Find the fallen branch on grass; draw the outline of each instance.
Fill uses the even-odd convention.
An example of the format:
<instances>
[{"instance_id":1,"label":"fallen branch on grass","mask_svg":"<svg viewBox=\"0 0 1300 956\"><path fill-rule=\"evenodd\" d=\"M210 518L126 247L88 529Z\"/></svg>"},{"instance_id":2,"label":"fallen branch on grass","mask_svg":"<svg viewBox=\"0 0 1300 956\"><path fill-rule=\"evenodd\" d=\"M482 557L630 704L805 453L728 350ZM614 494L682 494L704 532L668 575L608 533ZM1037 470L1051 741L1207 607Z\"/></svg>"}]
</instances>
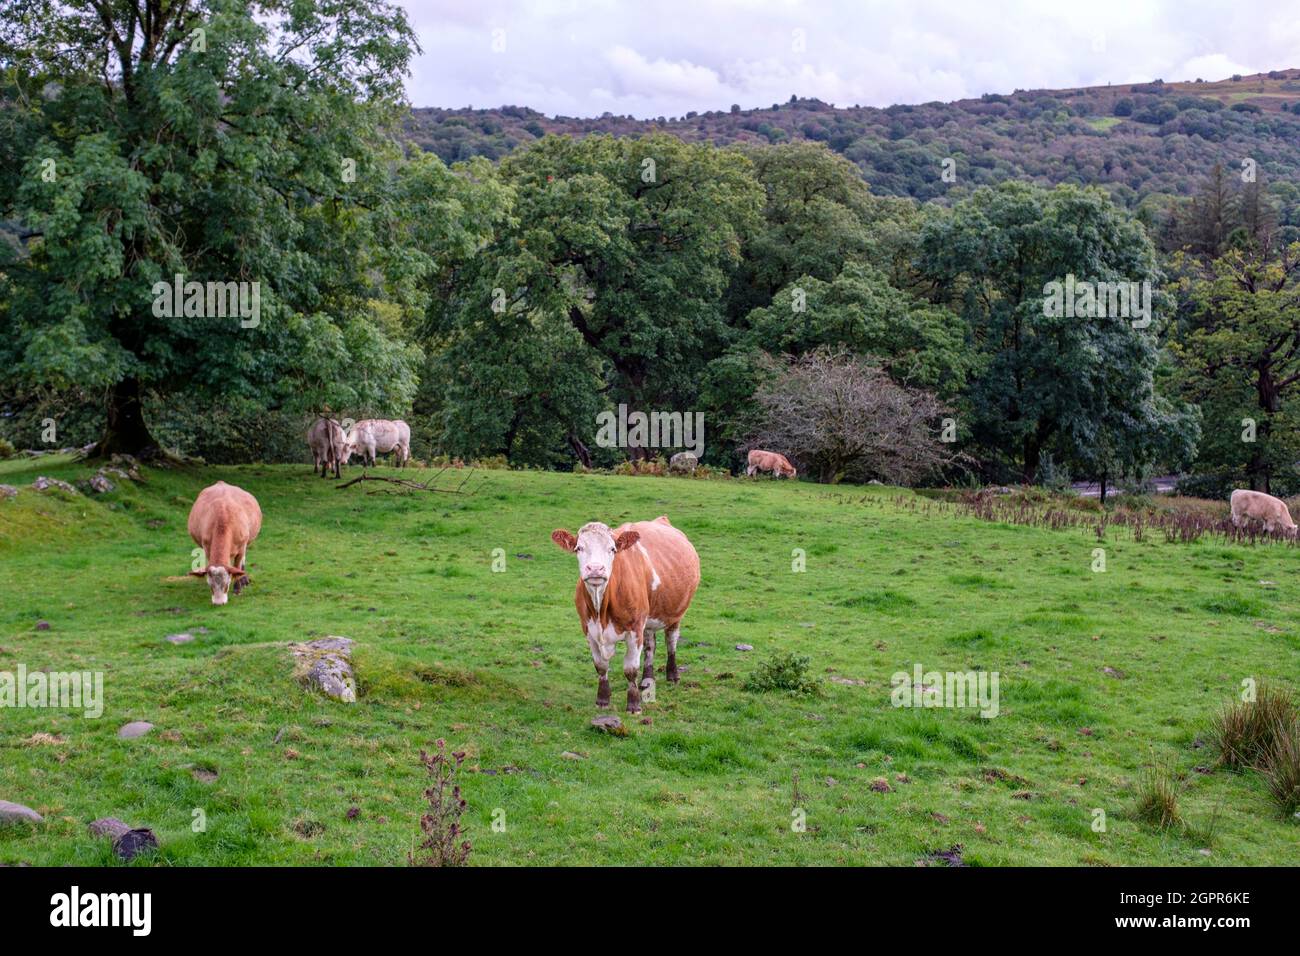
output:
<instances>
[{"instance_id":1,"label":"fallen branch on grass","mask_svg":"<svg viewBox=\"0 0 1300 956\"><path fill-rule=\"evenodd\" d=\"M369 474L365 472L349 481L336 486L339 491L364 481L377 481L396 485L409 490L436 492L440 493L473 495L487 483L485 479L468 491L463 490L473 475L474 469L469 469L462 481L454 487L436 487L437 481L450 467L443 468L423 483L409 479Z\"/></svg>"}]
</instances>

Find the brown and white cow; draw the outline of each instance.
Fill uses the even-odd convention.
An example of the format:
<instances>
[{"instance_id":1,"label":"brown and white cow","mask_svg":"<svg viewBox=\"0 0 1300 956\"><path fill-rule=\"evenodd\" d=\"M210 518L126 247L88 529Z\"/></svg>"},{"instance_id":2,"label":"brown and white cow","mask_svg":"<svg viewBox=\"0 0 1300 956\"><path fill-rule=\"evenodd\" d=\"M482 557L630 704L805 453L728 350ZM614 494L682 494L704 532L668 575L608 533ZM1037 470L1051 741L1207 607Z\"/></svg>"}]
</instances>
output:
<instances>
[{"instance_id":1,"label":"brown and white cow","mask_svg":"<svg viewBox=\"0 0 1300 956\"><path fill-rule=\"evenodd\" d=\"M796 470L785 456L778 453L756 449L750 451L748 455L746 475L751 477L761 472L771 472L775 476L783 476L789 478L795 478L797 474Z\"/></svg>"},{"instance_id":2,"label":"brown and white cow","mask_svg":"<svg viewBox=\"0 0 1300 956\"><path fill-rule=\"evenodd\" d=\"M624 524L613 530L599 521L585 524L576 536L564 529L555 530L551 537L560 548L576 553L580 574L575 595L575 604L599 679L596 705L605 708L611 703L607 668L620 639L627 645L622 669L627 682L627 711L633 713L641 712L641 690L654 687L655 632L665 631L668 641L667 679L675 683L679 678L676 657L681 622L700 583L699 557L687 537L662 516L654 520ZM640 686L637 679L644 646L644 669Z\"/></svg>"},{"instance_id":3,"label":"brown and white cow","mask_svg":"<svg viewBox=\"0 0 1300 956\"><path fill-rule=\"evenodd\" d=\"M361 454L364 464L372 466L376 463L376 454L395 452L395 465L402 468L410 457L410 429L408 424L401 420L366 419L357 422L347 436L349 454Z\"/></svg>"},{"instance_id":4,"label":"brown and white cow","mask_svg":"<svg viewBox=\"0 0 1300 956\"><path fill-rule=\"evenodd\" d=\"M341 465L347 462L348 454L348 442L347 437L341 425L332 419L318 417L308 431L307 440L312 451L314 462L314 471L319 468L322 479L327 477L328 470L332 468L336 479L341 477Z\"/></svg>"},{"instance_id":5,"label":"brown and white cow","mask_svg":"<svg viewBox=\"0 0 1300 956\"><path fill-rule=\"evenodd\" d=\"M1290 516L1288 508L1282 500L1262 492L1238 488L1231 493L1231 517L1234 527L1242 527L1252 520L1262 522L1265 531L1270 534L1276 530L1282 531L1289 537L1297 537L1297 526Z\"/></svg>"},{"instance_id":6,"label":"brown and white cow","mask_svg":"<svg viewBox=\"0 0 1300 956\"><path fill-rule=\"evenodd\" d=\"M245 566L247 548L260 532L263 515L254 496L238 487L219 481L200 492L189 514L188 529L193 541L202 548L207 566L190 572L193 576L206 577L210 588L212 604L220 606L226 604L232 581L236 595L250 582Z\"/></svg>"}]
</instances>

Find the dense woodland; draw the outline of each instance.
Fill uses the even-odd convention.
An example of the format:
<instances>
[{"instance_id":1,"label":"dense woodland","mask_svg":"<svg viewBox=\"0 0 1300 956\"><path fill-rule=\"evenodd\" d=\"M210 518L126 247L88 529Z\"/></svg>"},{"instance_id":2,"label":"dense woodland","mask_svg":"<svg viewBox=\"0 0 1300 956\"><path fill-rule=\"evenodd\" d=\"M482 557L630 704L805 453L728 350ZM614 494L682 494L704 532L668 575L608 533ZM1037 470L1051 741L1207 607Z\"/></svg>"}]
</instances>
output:
<instances>
[{"instance_id":1,"label":"dense woodland","mask_svg":"<svg viewBox=\"0 0 1300 956\"><path fill-rule=\"evenodd\" d=\"M346 13L328 1L268 3L269 21L238 1L84 0L56 18L44 0L18 0L0 28L0 213L7 241L0 245L0 434L19 447L43 447L43 421L57 422L59 446L98 441L98 452L157 453L162 447L221 461L301 459L303 427L312 414L405 416L419 455L504 459L518 467L603 467L673 449L600 447L596 415L613 407L704 413L707 463L731 469L758 436L776 434L773 413L855 423L854 436L889 427L902 456L824 428L791 454L821 480L1068 482L1072 477L1136 482L1159 469L1187 473L1186 489L1213 496L1240 482L1288 495L1300 490L1300 188L1300 71L1196 84L1021 93L953 104L838 110L812 100L660 121L550 119L516 107L484 112L409 110L401 89L415 40L400 8L380 3ZM203 282L260 282L260 322L248 328L227 316L158 317L154 285L179 274ZM1043 289L1066 278L1150 285L1153 321L1049 315Z\"/></svg>"}]
</instances>

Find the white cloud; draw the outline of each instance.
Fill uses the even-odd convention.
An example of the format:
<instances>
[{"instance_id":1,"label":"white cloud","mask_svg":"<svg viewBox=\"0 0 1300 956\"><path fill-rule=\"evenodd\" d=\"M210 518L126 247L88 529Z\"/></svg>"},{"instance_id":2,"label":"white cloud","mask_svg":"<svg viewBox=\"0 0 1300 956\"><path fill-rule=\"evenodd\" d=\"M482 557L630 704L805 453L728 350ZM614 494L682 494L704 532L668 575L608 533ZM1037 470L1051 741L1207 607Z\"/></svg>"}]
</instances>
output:
<instances>
[{"instance_id":1,"label":"white cloud","mask_svg":"<svg viewBox=\"0 0 1300 956\"><path fill-rule=\"evenodd\" d=\"M550 114L587 115L608 111L644 117L784 102L792 93L842 104L883 105L953 99L1022 88L1054 88L1149 80L1220 79L1233 73L1300 66L1300 17L1283 2L1198 0L932 0L657 0L651 4L626 0L479 0L404 0L423 47L407 89L418 106L528 105ZM494 30L504 43L504 49L493 51Z\"/></svg>"}]
</instances>

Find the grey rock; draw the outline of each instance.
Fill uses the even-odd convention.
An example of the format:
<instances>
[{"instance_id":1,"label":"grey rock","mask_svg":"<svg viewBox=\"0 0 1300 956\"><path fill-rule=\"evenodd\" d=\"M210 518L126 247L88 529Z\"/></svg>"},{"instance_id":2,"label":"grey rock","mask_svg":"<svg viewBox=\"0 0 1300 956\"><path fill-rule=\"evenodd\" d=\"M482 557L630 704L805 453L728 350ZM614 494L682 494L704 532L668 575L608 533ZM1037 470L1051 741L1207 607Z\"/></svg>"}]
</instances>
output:
<instances>
[{"instance_id":1,"label":"grey rock","mask_svg":"<svg viewBox=\"0 0 1300 956\"><path fill-rule=\"evenodd\" d=\"M355 642L345 637L328 636L307 642L290 645L295 661L295 676L308 687L316 688L331 698L346 703L356 703L356 680L350 661L351 650Z\"/></svg>"},{"instance_id":2,"label":"grey rock","mask_svg":"<svg viewBox=\"0 0 1300 956\"><path fill-rule=\"evenodd\" d=\"M735 650L746 652L751 651L754 649L752 645L742 643L735 645Z\"/></svg>"},{"instance_id":3,"label":"grey rock","mask_svg":"<svg viewBox=\"0 0 1300 956\"><path fill-rule=\"evenodd\" d=\"M18 489L14 486L6 484L0 484L0 498L7 499L11 499L17 497Z\"/></svg>"},{"instance_id":4,"label":"grey rock","mask_svg":"<svg viewBox=\"0 0 1300 956\"><path fill-rule=\"evenodd\" d=\"M592 719L591 725L595 730L617 736L627 736L627 731L620 718L613 715L601 715Z\"/></svg>"},{"instance_id":5,"label":"grey rock","mask_svg":"<svg viewBox=\"0 0 1300 956\"><path fill-rule=\"evenodd\" d=\"M118 732L118 737L124 739L133 739L143 736L151 731L155 725L146 721L133 721L122 726Z\"/></svg>"},{"instance_id":6,"label":"grey rock","mask_svg":"<svg viewBox=\"0 0 1300 956\"><path fill-rule=\"evenodd\" d=\"M40 476L32 483L31 487L38 491L44 491L54 487L73 494L78 494L77 489L67 482L59 479L49 478L45 476Z\"/></svg>"},{"instance_id":7,"label":"grey rock","mask_svg":"<svg viewBox=\"0 0 1300 956\"><path fill-rule=\"evenodd\" d=\"M90 490L97 494L107 493L115 490L115 486L103 473L92 476L86 483Z\"/></svg>"},{"instance_id":8,"label":"grey rock","mask_svg":"<svg viewBox=\"0 0 1300 956\"><path fill-rule=\"evenodd\" d=\"M179 633L175 634L167 635L165 639L172 644L177 645L188 643L194 640L193 634L187 633Z\"/></svg>"},{"instance_id":9,"label":"grey rock","mask_svg":"<svg viewBox=\"0 0 1300 956\"><path fill-rule=\"evenodd\" d=\"M698 465L698 458L693 454L689 452L680 452L672 456L669 462L669 470L673 472L685 472L693 474Z\"/></svg>"},{"instance_id":10,"label":"grey rock","mask_svg":"<svg viewBox=\"0 0 1300 956\"><path fill-rule=\"evenodd\" d=\"M43 823L43 817L35 811L23 805L0 799L0 826L23 823Z\"/></svg>"},{"instance_id":11,"label":"grey rock","mask_svg":"<svg viewBox=\"0 0 1300 956\"><path fill-rule=\"evenodd\" d=\"M158 849L159 843L156 835L152 829L145 827L133 828L116 818L101 818L89 824L88 829L93 837L107 837L112 839L114 852L120 859L127 861L144 852Z\"/></svg>"},{"instance_id":12,"label":"grey rock","mask_svg":"<svg viewBox=\"0 0 1300 956\"><path fill-rule=\"evenodd\" d=\"M45 620L38 620L35 625L35 629L38 631L49 631L51 627L50 623Z\"/></svg>"}]
</instances>

